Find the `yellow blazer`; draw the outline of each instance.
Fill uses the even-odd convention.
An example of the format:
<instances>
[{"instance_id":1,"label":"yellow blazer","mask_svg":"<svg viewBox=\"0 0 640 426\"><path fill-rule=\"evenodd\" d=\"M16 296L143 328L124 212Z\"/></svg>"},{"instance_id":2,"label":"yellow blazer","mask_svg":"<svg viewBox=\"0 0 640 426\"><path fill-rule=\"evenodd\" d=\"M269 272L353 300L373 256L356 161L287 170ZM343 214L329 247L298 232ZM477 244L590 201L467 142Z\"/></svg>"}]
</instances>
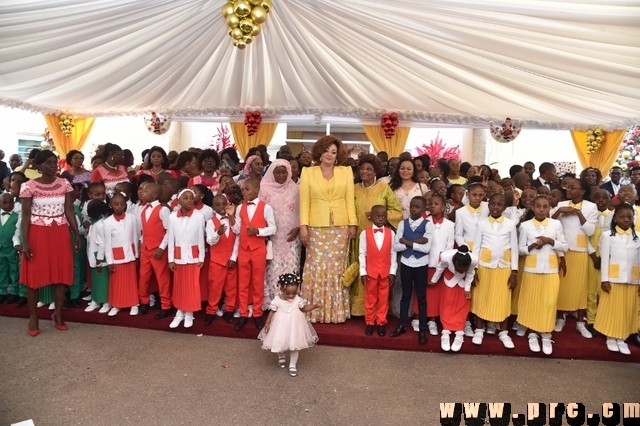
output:
<instances>
[{"instance_id":1,"label":"yellow blazer","mask_svg":"<svg viewBox=\"0 0 640 426\"><path fill-rule=\"evenodd\" d=\"M357 227L357 220L355 206L354 183L351 167L334 166L334 177L329 180L324 179L320 166L303 168L300 180L300 225L306 225L314 227L345 226L352 225Z\"/></svg>"}]
</instances>

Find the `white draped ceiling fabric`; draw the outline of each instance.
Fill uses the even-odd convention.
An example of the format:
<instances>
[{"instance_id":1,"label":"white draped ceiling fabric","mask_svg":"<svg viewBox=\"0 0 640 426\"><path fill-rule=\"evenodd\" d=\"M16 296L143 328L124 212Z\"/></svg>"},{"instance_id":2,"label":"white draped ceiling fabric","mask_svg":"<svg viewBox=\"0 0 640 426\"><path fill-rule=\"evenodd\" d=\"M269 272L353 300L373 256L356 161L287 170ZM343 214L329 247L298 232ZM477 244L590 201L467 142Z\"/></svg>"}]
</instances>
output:
<instances>
[{"instance_id":1,"label":"white draped ceiling fabric","mask_svg":"<svg viewBox=\"0 0 640 426\"><path fill-rule=\"evenodd\" d=\"M577 0L273 0L273 8L260 34L244 52L233 47L220 11L224 0L5 0L0 3L0 104L46 113L62 111L91 116L141 115L153 110L180 119L204 117L227 118L241 117L246 110L260 108L267 121L277 121L284 116L325 117L350 117L367 124L377 123L384 112L398 111L402 125L431 123L465 127L486 127L490 120L502 122L507 116L521 120L526 128L576 129L599 125L607 129L623 128L640 122L640 2L634 0L581 1Z\"/></svg>"}]
</instances>

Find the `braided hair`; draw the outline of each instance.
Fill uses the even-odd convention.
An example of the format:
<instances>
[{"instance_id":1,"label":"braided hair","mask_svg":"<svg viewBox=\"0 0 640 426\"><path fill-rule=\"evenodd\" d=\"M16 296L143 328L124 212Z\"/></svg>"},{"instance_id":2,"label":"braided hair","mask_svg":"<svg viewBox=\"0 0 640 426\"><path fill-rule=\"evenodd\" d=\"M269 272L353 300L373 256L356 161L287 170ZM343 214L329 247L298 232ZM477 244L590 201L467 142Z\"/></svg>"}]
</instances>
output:
<instances>
[{"instance_id":1,"label":"braided hair","mask_svg":"<svg viewBox=\"0 0 640 426\"><path fill-rule=\"evenodd\" d=\"M468 267L471 263L471 257L469 251L468 245L461 245L458 249L457 253L452 258L454 266L464 267Z\"/></svg>"},{"instance_id":2,"label":"braided hair","mask_svg":"<svg viewBox=\"0 0 640 426\"><path fill-rule=\"evenodd\" d=\"M282 290L289 286L293 286L300 287L302 283L301 277L296 274L292 273L286 273L288 274L283 274L278 277L278 283Z\"/></svg>"},{"instance_id":3,"label":"braided hair","mask_svg":"<svg viewBox=\"0 0 640 426\"><path fill-rule=\"evenodd\" d=\"M615 208L613 216L611 223L611 232L610 236L614 236L617 234L616 230L617 224L615 220L616 213L626 210L630 211L633 218L635 211L632 205L625 202L626 203L622 203ZM635 228L632 224L631 230L633 241L637 241L638 237L635 230Z\"/></svg>"}]
</instances>

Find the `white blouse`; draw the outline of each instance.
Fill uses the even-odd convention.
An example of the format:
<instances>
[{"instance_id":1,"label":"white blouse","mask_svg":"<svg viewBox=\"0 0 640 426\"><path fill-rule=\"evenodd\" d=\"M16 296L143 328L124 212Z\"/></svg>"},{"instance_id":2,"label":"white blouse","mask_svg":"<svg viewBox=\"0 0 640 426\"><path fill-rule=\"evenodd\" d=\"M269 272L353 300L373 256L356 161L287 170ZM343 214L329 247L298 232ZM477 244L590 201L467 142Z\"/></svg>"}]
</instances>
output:
<instances>
[{"instance_id":1,"label":"white blouse","mask_svg":"<svg viewBox=\"0 0 640 426\"><path fill-rule=\"evenodd\" d=\"M102 263L106 261L105 254L105 232L104 219L101 219L90 225L87 235L87 255L90 267L95 269L97 266L97 259Z\"/></svg>"},{"instance_id":2,"label":"white blouse","mask_svg":"<svg viewBox=\"0 0 640 426\"><path fill-rule=\"evenodd\" d=\"M136 229L137 221L133 215L125 213L123 219L118 221L113 215L104 220L104 235L105 239L104 250L107 264L122 264L134 261L139 255L139 242L137 238L140 232Z\"/></svg>"},{"instance_id":3,"label":"white blouse","mask_svg":"<svg viewBox=\"0 0 640 426\"><path fill-rule=\"evenodd\" d=\"M455 241L458 246L467 245L470 251L473 250L473 242L478 221L489 216L488 202L481 202L478 213L474 211L473 207L468 205L457 210L455 220Z\"/></svg>"},{"instance_id":4,"label":"white blouse","mask_svg":"<svg viewBox=\"0 0 640 426\"><path fill-rule=\"evenodd\" d=\"M490 217L479 220L476 230L473 246L473 254L479 258L479 264L488 268L509 268L512 270L518 270L518 242L516 224L513 220L501 216L494 223Z\"/></svg>"},{"instance_id":5,"label":"white blouse","mask_svg":"<svg viewBox=\"0 0 640 426\"><path fill-rule=\"evenodd\" d=\"M560 221L549 218L541 222L533 219L524 222L520 225L519 232L519 254L525 257L524 271L532 273L536 273L549 274L558 272L558 257L563 255L569 248L565 240L564 233ZM555 240L553 246L546 244L541 248L529 251L528 246L534 243L541 235Z\"/></svg>"},{"instance_id":6,"label":"white blouse","mask_svg":"<svg viewBox=\"0 0 640 426\"><path fill-rule=\"evenodd\" d=\"M597 222L598 212L597 206L593 203L585 200L578 204L581 211L586 220L582 226L579 219L576 215L560 215L558 218L561 222L569 248L569 250L579 252L588 252L588 239L595 231L595 227ZM571 201L562 201L558 203L557 209L568 206L575 207Z\"/></svg>"},{"instance_id":7,"label":"white blouse","mask_svg":"<svg viewBox=\"0 0 640 426\"><path fill-rule=\"evenodd\" d=\"M600 240L601 250L601 281L615 283L640 284L640 236L634 242L632 234L623 234L621 229L616 228L617 234L612 237L610 232L604 232Z\"/></svg>"},{"instance_id":8,"label":"white blouse","mask_svg":"<svg viewBox=\"0 0 640 426\"><path fill-rule=\"evenodd\" d=\"M169 219L168 242L168 254L169 262L181 265L191 264L204 262L205 252L205 222L204 217L197 209L192 209L189 215L182 215L181 211L171 213Z\"/></svg>"},{"instance_id":9,"label":"white blouse","mask_svg":"<svg viewBox=\"0 0 640 426\"><path fill-rule=\"evenodd\" d=\"M435 223L432 218L433 228L433 237L431 242L431 246L429 254L429 262L428 266L432 268L436 267L440 259L441 254L445 251L453 249L455 241L454 238L455 226L454 222L444 218L441 224Z\"/></svg>"},{"instance_id":10,"label":"white blouse","mask_svg":"<svg viewBox=\"0 0 640 426\"><path fill-rule=\"evenodd\" d=\"M469 252L471 259L471 263L468 270L464 273L460 273L456 271L453 261L453 257L458 251L457 249L453 249L442 252L440 261L436 266L435 272L432 278L432 282L437 282L445 271L448 270L450 274L445 274L444 283L451 288L455 287L456 285L462 287L465 291L469 292L475 275L475 271L478 264L478 257ZM450 277L445 276L450 275Z\"/></svg>"}]
</instances>

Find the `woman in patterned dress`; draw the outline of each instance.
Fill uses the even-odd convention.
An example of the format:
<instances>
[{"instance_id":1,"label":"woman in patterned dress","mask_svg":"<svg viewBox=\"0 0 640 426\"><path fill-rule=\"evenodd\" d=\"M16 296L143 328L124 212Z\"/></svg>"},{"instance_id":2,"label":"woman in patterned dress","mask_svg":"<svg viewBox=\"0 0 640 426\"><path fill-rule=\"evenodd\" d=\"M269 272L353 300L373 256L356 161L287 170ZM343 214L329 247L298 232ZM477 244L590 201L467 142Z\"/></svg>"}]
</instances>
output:
<instances>
[{"instance_id":1,"label":"woman in patterned dress","mask_svg":"<svg viewBox=\"0 0 640 426\"><path fill-rule=\"evenodd\" d=\"M104 182L107 194L113 194L115 191L115 187L118 183L125 182L129 182L127 169L122 165L123 159L123 151L117 144L108 143L104 146L102 154L103 163L94 169L91 178L91 182L96 182L100 181Z\"/></svg>"}]
</instances>

